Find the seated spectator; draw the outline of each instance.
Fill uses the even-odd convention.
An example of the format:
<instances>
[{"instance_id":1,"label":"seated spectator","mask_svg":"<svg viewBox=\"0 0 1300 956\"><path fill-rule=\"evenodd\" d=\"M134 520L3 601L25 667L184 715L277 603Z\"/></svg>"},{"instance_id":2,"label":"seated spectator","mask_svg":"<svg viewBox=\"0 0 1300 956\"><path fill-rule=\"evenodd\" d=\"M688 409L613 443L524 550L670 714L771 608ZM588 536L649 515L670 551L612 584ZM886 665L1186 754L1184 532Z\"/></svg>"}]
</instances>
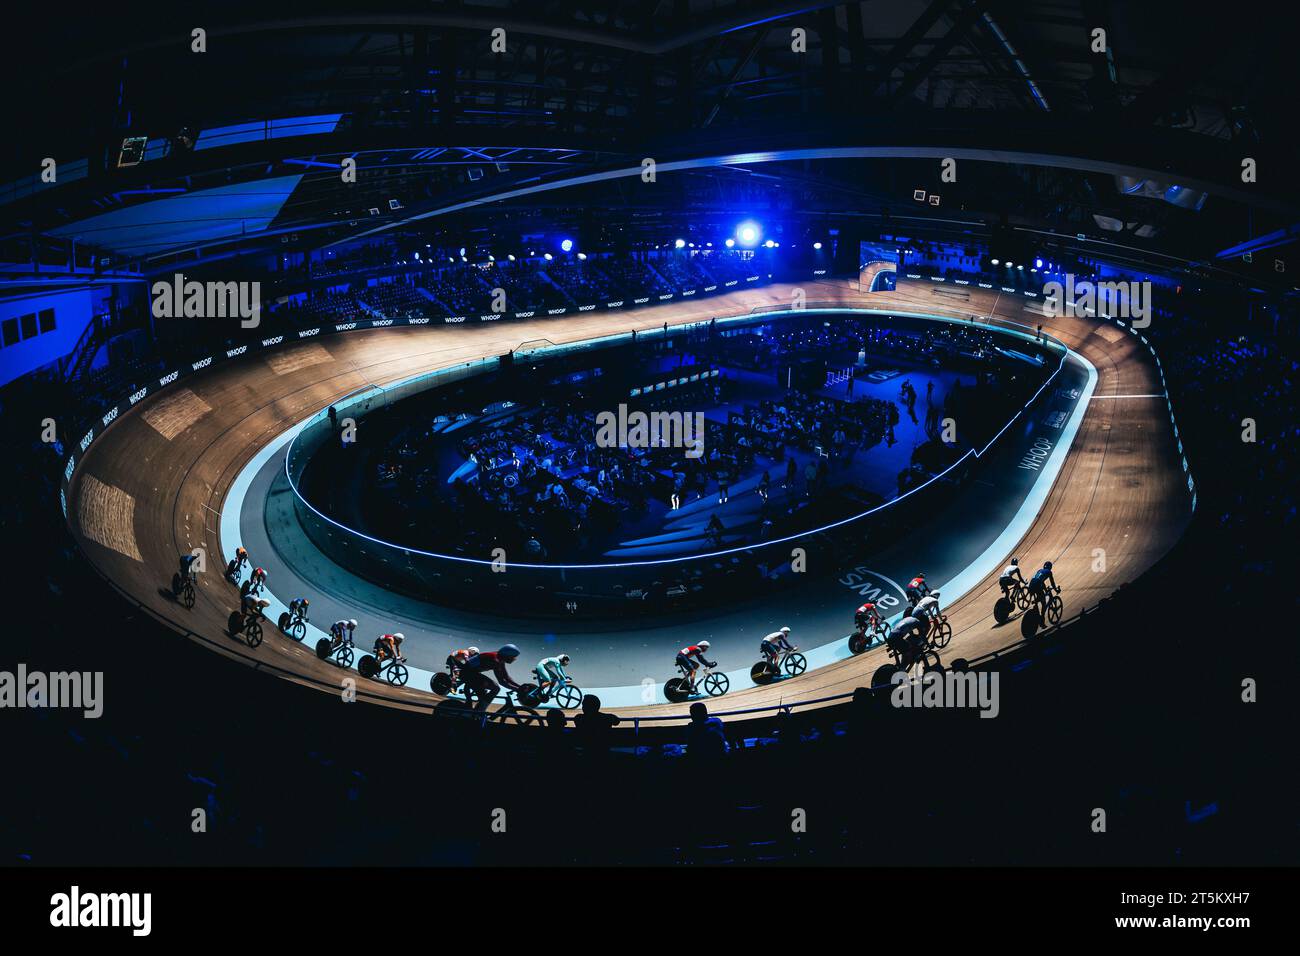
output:
<instances>
[{"instance_id":1,"label":"seated spectator","mask_svg":"<svg viewBox=\"0 0 1300 956\"><path fill-rule=\"evenodd\" d=\"M716 717L709 717L707 707L704 702L698 701L690 706L690 722L686 731L687 755L693 759L708 760L720 758L728 752L728 745L724 734L722 721Z\"/></svg>"}]
</instances>

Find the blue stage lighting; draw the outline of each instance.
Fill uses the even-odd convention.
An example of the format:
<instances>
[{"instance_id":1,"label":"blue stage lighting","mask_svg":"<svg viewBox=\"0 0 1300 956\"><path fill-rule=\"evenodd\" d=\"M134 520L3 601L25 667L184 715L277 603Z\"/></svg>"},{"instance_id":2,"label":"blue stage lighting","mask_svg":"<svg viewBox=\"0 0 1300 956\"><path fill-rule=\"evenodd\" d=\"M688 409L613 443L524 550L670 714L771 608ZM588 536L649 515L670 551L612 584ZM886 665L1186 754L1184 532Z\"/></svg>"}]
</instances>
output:
<instances>
[{"instance_id":1,"label":"blue stage lighting","mask_svg":"<svg viewBox=\"0 0 1300 956\"><path fill-rule=\"evenodd\" d=\"M822 250L822 243L819 241L813 243L814 250Z\"/></svg>"},{"instance_id":2,"label":"blue stage lighting","mask_svg":"<svg viewBox=\"0 0 1300 956\"><path fill-rule=\"evenodd\" d=\"M566 238L561 241L560 246L561 250L566 253L571 251L573 247L573 240Z\"/></svg>"},{"instance_id":3,"label":"blue stage lighting","mask_svg":"<svg viewBox=\"0 0 1300 956\"><path fill-rule=\"evenodd\" d=\"M732 238L728 238L725 242L726 248L733 248L735 245L735 240Z\"/></svg>"},{"instance_id":4,"label":"blue stage lighting","mask_svg":"<svg viewBox=\"0 0 1300 956\"><path fill-rule=\"evenodd\" d=\"M681 250L685 245L685 240L679 238L675 240L674 247Z\"/></svg>"},{"instance_id":5,"label":"blue stage lighting","mask_svg":"<svg viewBox=\"0 0 1300 956\"><path fill-rule=\"evenodd\" d=\"M761 230L757 223L750 221L746 221L739 225L736 232L736 237L741 244L749 246L755 245L758 241L761 234Z\"/></svg>"},{"instance_id":6,"label":"blue stage lighting","mask_svg":"<svg viewBox=\"0 0 1300 956\"><path fill-rule=\"evenodd\" d=\"M1035 268L1041 268L1043 265L1043 260L1040 258L1036 258L1035 263Z\"/></svg>"}]
</instances>

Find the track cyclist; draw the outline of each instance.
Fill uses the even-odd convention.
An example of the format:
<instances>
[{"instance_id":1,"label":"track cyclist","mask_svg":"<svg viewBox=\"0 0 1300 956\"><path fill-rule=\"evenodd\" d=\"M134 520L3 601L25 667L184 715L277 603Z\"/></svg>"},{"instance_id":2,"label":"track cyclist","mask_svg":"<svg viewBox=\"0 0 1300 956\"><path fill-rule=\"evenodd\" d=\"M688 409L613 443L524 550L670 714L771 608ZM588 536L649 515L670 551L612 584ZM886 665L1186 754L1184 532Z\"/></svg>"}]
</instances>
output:
<instances>
[{"instance_id":1,"label":"track cyclist","mask_svg":"<svg viewBox=\"0 0 1300 956\"><path fill-rule=\"evenodd\" d=\"M571 659L567 653L542 659L533 670L538 679L539 695L544 699L554 696L555 692L568 683L569 678L565 670Z\"/></svg>"},{"instance_id":2,"label":"track cyclist","mask_svg":"<svg viewBox=\"0 0 1300 956\"><path fill-rule=\"evenodd\" d=\"M478 699L475 705L475 710L487 710L502 685L517 692L521 686L510 677L505 665L515 662L521 654L519 648L513 644L507 644L495 652L483 652L470 656L462 667L460 673L467 692L473 692ZM496 681L487 675L489 671L495 676Z\"/></svg>"},{"instance_id":3,"label":"track cyclist","mask_svg":"<svg viewBox=\"0 0 1300 956\"><path fill-rule=\"evenodd\" d=\"M777 631L770 634L763 638L760 644L760 652L768 664L772 674L779 674L779 664L782 652L790 652L796 650L796 646L792 645L788 640L791 630L788 626L784 626Z\"/></svg>"}]
</instances>

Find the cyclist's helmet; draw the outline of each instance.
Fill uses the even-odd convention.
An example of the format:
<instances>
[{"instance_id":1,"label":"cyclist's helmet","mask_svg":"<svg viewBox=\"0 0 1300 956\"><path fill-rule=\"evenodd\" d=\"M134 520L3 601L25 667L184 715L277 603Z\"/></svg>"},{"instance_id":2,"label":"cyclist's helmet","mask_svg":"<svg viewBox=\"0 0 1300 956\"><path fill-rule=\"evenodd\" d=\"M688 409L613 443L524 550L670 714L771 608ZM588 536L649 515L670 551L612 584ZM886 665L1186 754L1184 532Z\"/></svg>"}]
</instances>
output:
<instances>
[{"instance_id":1,"label":"cyclist's helmet","mask_svg":"<svg viewBox=\"0 0 1300 956\"><path fill-rule=\"evenodd\" d=\"M559 660L562 665L566 665L570 663L570 656L566 654L559 655Z\"/></svg>"},{"instance_id":2,"label":"cyclist's helmet","mask_svg":"<svg viewBox=\"0 0 1300 956\"><path fill-rule=\"evenodd\" d=\"M937 589L931 592L930 596L937 600L940 596L940 593Z\"/></svg>"},{"instance_id":3,"label":"cyclist's helmet","mask_svg":"<svg viewBox=\"0 0 1300 956\"><path fill-rule=\"evenodd\" d=\"M780 627L780 632L787 635L791 633L791 629L787 626Z\"/></svg>"},{"instance_id":4,"label":"cyclist's helmet","mask_svg":"<svg viewBox=\"0 0 1300 956\"><path fill-rule=\"evenodd\" d=\"M512 661L520 656L520 650L515 644L507 644L499 649L498 653L500 657L508 661Z\"/></svg>"},{"instance_id":5,"label":"cyclist's helmet","mask_svg":"<svg viewBox=\"0 0 1300 956\"><path fill-rule=\"evenodd\" d=\"M237 548L236 553L237 557L246 557L247 553L246 549L241 546Z\"/></svg>"},{"instance_id":6,"label":"cyclist's helmet","mask_svg":"<svg viewBox=\"0 0 1300 956\"><path fill-rule=\"evenodd\" d=\"M1053 566L1050 560L1045 562L1043 566L1047 570L1051 571Z\"/></svg>"},{"instance_id":7,"label":"cyclist's helmet","mask_svg":"<svg viewBox=\"0 0 1300 956\"><path fill-rule=\"evenodd\" d=\"M267 573L264 568L259 567L255 569L254 574L256 576L266 577Z\"/></svg>"},{"instance_id":8,"label":"cyclist's helmet","mask_svg":"<svg viewBox=\"0 0 1300 956\"><path fill-rule=\"evenodd\" d=\"M480 652L477 647L472 646L466 649L469 656L474 656L479 654Z\"/></svg>"},{"instance_id":9,"label":"cyclist's helmet","mask_svg":"<svg viewBox=\"0 0 1300 956\"><path fill-rule=\"evenodd\" d=\"M400 631L391 635L395 643L400 643L404 641L404 636Z\"/></svg>"},{"instance_id":10,"label":"cyclist's helmet","mask_svg":"<svg viewBox=\"0 0 1300 956\"><path fill-rule=\"evenodd\" d=\"M305 598L300 599L300 603L304 608L310 604L309 599Z\"/></svg>"},{"instance_id":11,"label":"cyclist's helmet","mask_svg":"<svg viewBox=\"0 0 1300 956\"><path fill-rule=\"evenodd\" d=\"M356 629L359 623L354 619L348 620L347 625L350 629Z\"/></svg>"},{"instance_id":12,"label":"cyclist's helmet","mask_svg":"<svg viewBox=\"0 0 1300 956\"><path fill-rule=\"evenodd\" d=\"M1018 558L1013 557L1009 563L1013 566L1018 566Z\"/></svg>"},{"instance_id":13,"label":"cyclist's helmet","mask_svg":"<svg viewBox=\"0 0 1300 956\"><path fill-rule=\"evenodd\" d=\"M706 640L699 641L698 647L702 650L708 650L710 646L710 642Z\"/></svg>"}]
</instances>

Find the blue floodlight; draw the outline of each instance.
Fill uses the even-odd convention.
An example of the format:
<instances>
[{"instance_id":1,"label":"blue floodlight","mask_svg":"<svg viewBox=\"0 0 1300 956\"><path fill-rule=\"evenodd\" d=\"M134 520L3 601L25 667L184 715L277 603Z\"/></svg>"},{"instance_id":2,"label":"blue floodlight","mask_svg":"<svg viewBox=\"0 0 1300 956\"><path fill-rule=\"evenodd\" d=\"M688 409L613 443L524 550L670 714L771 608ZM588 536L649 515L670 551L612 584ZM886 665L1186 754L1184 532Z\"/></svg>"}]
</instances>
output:
<instances>
[{"instance_id":1,"label":"blue floodlight","mask_svg":"<svg viewBox=\"0 0 1300 956\"><path fill-rule=\"evenodd\" d=\"M561 250L566 253L572 251L573 245L573 240L566 238L561 241L560 246Z\"/></svg>"}]
</instances>

